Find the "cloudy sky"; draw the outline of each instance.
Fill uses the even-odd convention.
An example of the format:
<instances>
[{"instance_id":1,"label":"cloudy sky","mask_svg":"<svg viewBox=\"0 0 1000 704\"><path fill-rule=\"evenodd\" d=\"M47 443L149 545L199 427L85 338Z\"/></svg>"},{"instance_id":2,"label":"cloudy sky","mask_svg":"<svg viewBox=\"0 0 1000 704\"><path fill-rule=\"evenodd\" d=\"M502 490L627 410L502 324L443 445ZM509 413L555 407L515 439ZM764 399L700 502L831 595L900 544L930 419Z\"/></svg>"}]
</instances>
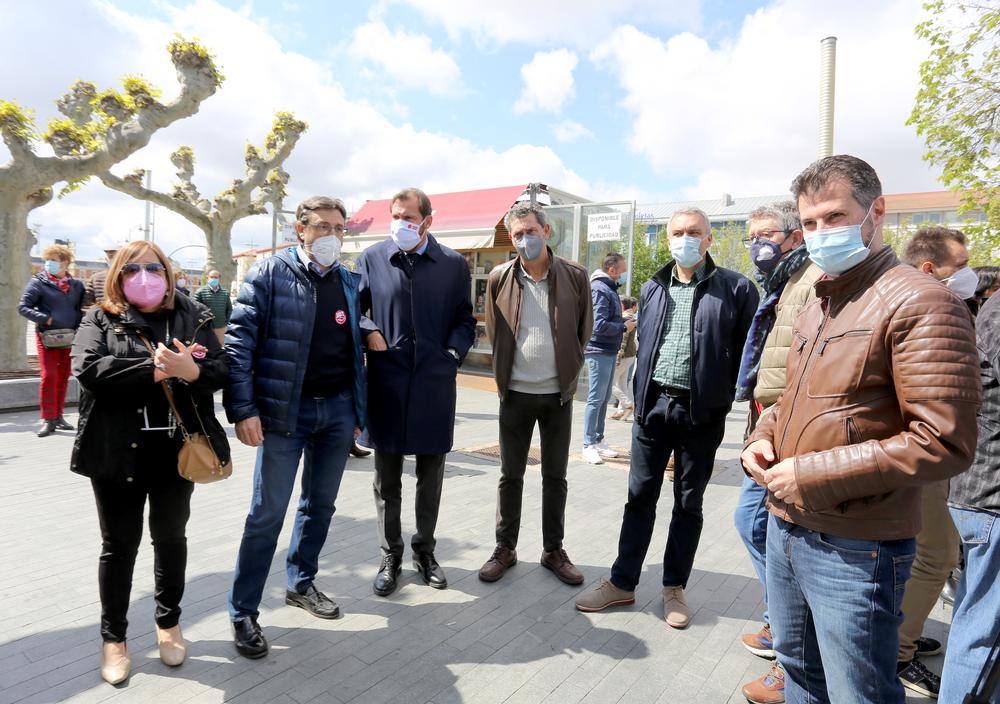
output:
<instances>
[{"instance_id":1,"label":"cloudy sky","mask_svg":"<svg viewBox=\"0 0 1000 704\"><path fill-rule=\"evenodd\" d=\"M921 0L670 0L505 0L385 0L374 2L191 0L38 0L0 5L0 24L8 29L0 49L0 97L34 108L40 127L56 114L53 101L80 77L109 88L124 74L141 73L171 97L178 88L165 46L175 32L198 38L214 52L227 81L196 115L158 133L150 146L114 170L121 175L139 166L152 170L155 188L168 191L175 177L167 155L181 143L195 148L196 184L204 195L217 193L242 174L245 143L261 144L276 109L290 110L311 125L285 166L292 177L287 205L319 192L342 197L351 209L411 184L436 192L540 181L592 199L633 199L644 202L784 193L795 173L815 158L820 38L838 36L836 151L858 154L876 166L889 193L940 189L935 173L921 161L922 145L906 122L916 90L919 64L928 51L912 34L921 17ZM31 214L43 243L65 236L77 240L80 255L95 255L104 241L141 237L144 204L94 183ZM202 241L200 233L179 216L157 209L157 238L168 250ZM234 234L234 250L270 243L270 217L242 220ZM177 258L195 265L202 250L189 249Z\"/></svg>"}]
</instances>

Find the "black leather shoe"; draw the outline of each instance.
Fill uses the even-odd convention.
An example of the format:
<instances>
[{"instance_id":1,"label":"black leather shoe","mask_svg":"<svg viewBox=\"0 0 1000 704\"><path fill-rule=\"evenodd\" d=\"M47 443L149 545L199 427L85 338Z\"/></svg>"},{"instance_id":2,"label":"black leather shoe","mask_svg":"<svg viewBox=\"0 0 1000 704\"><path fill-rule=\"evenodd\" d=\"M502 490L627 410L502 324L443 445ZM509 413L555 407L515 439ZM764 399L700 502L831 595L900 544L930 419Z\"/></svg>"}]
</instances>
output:
<instances>
[{"instance_id":1,"label":"black leather shoe","mask_svg":"<svg viewBox=\"0 0 1000 704\"><path fill-rule=\"evenodd\" d=\"M56 421L54 420L47 420L49 421L44 421L41 427L36 434L38 438L45 437L54 433L57 428Z\"/></svg>"},{"instance_id":2,"label":"black leather shoe","mask_svg":"<svg viewBox=\"0 0 1000 704\"><path fill-rule=\"evenodd\" d=\"M75 430L74 426L67 422L63 417L64 416L59 416L55 421L55 427L60 430L72 431Z\"/></svg>"},{"instance_id":3,"label":"black leather shoe","mask_svg":"<svg viewBox=\"0 0 1000 704\"><path fill-rule=\"evenodd\" d=\"M236 649L239 654L250 659L260 659L268 654L268 644L255 618L251 617L243 617L231 622L231 626Z\"/></svg>"},{"instance_id":4,"label":"black leather shoe","mask_svg":"<svg viewBox=\"0 0 1000 704\"><path fill-rule=\"evenodd\" d=\"M384 556L377 575L373 584L373 591L376 595L383 596L388 596L396 590L397 586L397 579L401 572L401 557L390 554Z\"/></svg>"},{"instance_id":5,"label":"black leather shoe","mask_svg":"<svg viewBox=\"0 0 1000 704\"><path fill-rule=\"evenodd\" d=\"M350 454L354 457L359 458L363 458L371 455L372 451L364 448L358 445L357 442L353 442L350 450Z\"/></svg>"},{"instance_id":6,"label":"black leather shoe","mask_svg":"<svg viewBox=\"0 0 1000 704\"><path fill-rule=\"evenodd\" d=\"M339 606L317 589L311 583L303 594L292 591L286 591L285 604L304 609L316 617L324 619L337 619L340 615Z\"/></svg>"},{"instance_id":7,"label":"black leather shoe","mask_svg":"<svg viewBox=\"0 0 1000 704\"><path fill-rule=\"evenodd\" d=\"M432 553L418 553L413 556L413 566L418 572L425 583L430 586L437 589L443 589L447 587L447 580L443 571Z\"/></svg>"}]
</instances>

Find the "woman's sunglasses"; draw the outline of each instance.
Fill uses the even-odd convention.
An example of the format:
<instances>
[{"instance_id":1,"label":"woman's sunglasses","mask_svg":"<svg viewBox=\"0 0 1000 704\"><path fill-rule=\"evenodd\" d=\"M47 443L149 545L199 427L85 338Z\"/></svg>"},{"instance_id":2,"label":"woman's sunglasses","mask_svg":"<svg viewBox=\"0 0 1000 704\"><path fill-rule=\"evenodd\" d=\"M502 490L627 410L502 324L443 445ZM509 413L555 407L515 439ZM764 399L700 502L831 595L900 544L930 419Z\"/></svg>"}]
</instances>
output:
<instances>
[{"instance_id":1,"label":"woman's sunglasses","mask_svg":"<svg viewBox=\"0 0 1000 704\"><path fill-rule=\"evenodd\" d=\"M122 268L122 272L125 274L136 274L144 268L147 272L157 274L165 272L165 267L159 263L148 263L144 264L132 263L127 263Z\"/></svg>"}]
</instances>

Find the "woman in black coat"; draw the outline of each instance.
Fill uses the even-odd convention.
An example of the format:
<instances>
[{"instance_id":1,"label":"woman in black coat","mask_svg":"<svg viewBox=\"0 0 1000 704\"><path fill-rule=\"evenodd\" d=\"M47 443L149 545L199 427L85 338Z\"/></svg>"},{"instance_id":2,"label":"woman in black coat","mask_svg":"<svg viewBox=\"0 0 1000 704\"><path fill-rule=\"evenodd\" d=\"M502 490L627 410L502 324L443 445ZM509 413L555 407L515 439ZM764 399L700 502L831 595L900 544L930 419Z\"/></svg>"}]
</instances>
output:
<instances>
[{"instance_id":1,"label":"woman in black coat","mask_svg":"<svg viewBox=\"0 0 1000 704\"><path fill-rule=\"evenodd\" d=\"M61 343L50 340L44 333L57 330L75 331L81 323L84 286L81 281L69 275L67 269L73 258L71 250L63 245L51 245L42 250L43 270L29 279L18 305L18 313L36 324L36 345L41 378L40 387L40 406L42 426L36 435L43 437L50 435L57 429L68 430L75 429L63 417L65 401L70 371L70 340Z\"/></svg>"},{"instance_id":2,"label":"woman in black coat","mask_svg":"<svg viewBox=\"0 0 1000 704\"><path fill-rule=\"evenodd\" d=\"M101 675L112 685L127 679L131 665L126 644L127 613L135 558L142 534L144 505L149 501L149 526L155 555L155 620L160 659L173 666L182 664L186 651L179 625L187 556L185 531L194 485L178 474L178 456L183 440L160 382L169 383L183 425L193 432L205 432L221 463L229 462L228 442L214 414L213 392L225 384L228 374L224 354L211 328L212 314L202 305L183 295L175 295L173 271L162 251L152 242L136 241L119 251L109 266L105 299L87 313L73 345L73 370L81 386L79 428L71 459L71 471L90 477L96 499L103 543L99 564L99 588L102 607L101 630L103 641Z\"/></svg>"}]
</instances>

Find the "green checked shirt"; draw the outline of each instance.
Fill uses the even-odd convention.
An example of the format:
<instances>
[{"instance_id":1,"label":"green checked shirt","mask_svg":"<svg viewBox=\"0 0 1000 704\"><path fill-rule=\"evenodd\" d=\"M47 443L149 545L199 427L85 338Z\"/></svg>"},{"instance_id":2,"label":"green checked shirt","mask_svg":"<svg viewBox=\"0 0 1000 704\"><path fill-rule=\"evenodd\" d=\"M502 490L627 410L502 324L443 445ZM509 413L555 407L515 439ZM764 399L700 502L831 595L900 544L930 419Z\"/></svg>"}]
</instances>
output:
<instances>
[{"instance_id":1,"label":"green checked shirt","mask_svg":"<svg viewBox=\"0 0 1000 704\"><path fill-rule=\"evenodd\" d=\"M662 386L690 390L690 384L692 357L692 337L691 333L692 317L696 286L705 276L705 266L704 261L689 283L683 283L676 277L676 265L672 271L670 284L667 290L666 308L660 342L651 379Z\"/></svg>"}]
</instances>

